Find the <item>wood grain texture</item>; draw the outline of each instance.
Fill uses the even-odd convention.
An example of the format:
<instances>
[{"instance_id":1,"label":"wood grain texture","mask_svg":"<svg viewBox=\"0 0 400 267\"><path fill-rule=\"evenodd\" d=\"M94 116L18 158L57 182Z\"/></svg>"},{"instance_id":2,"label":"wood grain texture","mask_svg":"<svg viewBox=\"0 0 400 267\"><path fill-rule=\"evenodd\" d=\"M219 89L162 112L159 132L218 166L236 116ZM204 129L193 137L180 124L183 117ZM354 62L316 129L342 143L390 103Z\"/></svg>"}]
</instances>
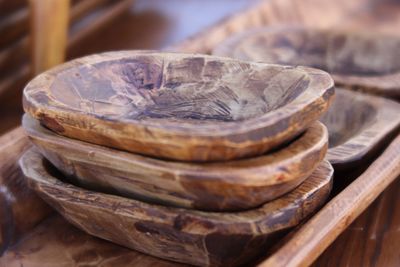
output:
<instances>
[{"instance_id":1,"label":"wood grain texture","mask_svg":"<svg viewBox=\"0 0 400 267\"><path fill-rule=\"evenodd\" d=\"M254 158L218 163L182 163L159 160L103 147L59 136L44 128L35 120L25 115L23 119L23 126L29 137L47 159L73 181L81 186L91 189L133 198L149 202L205 210L242 210L256 207L268 201L276 198L294 189L310 175L324 158L328 144L328 133L325 127L320 123L315 123L298 139L274 152Z\"/></svg>"},{"instance_id":2,"label":"wood grain texture","mask_svg":"<svg viewBox=\"0 0 400 267\"><path fill-rule=\"evenodd\" d=\"M104 267L124 267L128 266L149 267L162 267L185 266L174 262L169 262L149 256L133 250L128 249L95 237L85 233L70 224L58 214L47 219L25 237L23 241L9 248L6 252L0 259L0 267L19 267L23 266L28 267L69 267L78 266L95 267L99 266Z\"/></svg>"},{"instance_id":3,"label":"wood grain texture","mask_svg":"<svg viewBox=\"0 0 400 267\"><path fill-rule=\"evenodd\" d=\"M384 189L400 175L400 136L397 136L381 156L371 164L365 172L327 204L325 207L295 233L288 242L285 243L281 249L263 262L260 266L264 267L269 266L307 266L313 262L333 241L342 232L349 226L351 222L361 214L379 195Z\"/></svg>"},{"instance_id":4,"label":"wood grain texture","mask_svg":"<svg viewBox=\"0 0 400 267\"><path fill-rule=\"evenodd\" d=\"M17 162L20 157L30 145L21 128L18 128L10 132L0 138L0 163L0 228L0 256L10 244L14 244L21 237L28 232L50 213L50 209L41 199L37 197L35 193L27 187L26 182L21 172Z\"/></svg>"},{"instance_id":5,"label":"wood grain texture","mask_svg":"<svg viewBox=\"0 0 400 267\"><path fill-rule=\"evenodd\" d=\"M122 51L89 56L69 62L40 75L29 83L24 90L24 109L45 126L62 135L106 146L158 157L189 161L216 161L247 157L261 154L291 139L320 117L328 108L334 93L333 82L328 74L318 70L307 68L295 68L244 62L223 58L200 55L169 53L159 53L148 51Z\"/></svg>"},{"instance_id":6,"label":"wood grain texture","mask_svg":"<svg viewBox=\"0 0 400 267\"><path fill-rule=\"evenodd\" d=\"M20 165L32 188L45 200L73 224L91 234L154 256L175 261L204 266L235 266L247 261L258 254L262 248L267 246L284 230L294 226L313 212L325 201L329 194L331 187L333 169L328 162L324 161L308 179L292 192L274 201L268 203L256 209L243 212L227 213L217 213L173 208L148 204L139 201L82 189L62 181L59 176L36 151L30 150L20 159Z\"/></svg>"},{"instance_id":7,"label":"wood grain texture","mask_svg":"<svg viewBox=\"0 0 400 267\"><path fill-rule=\"evenodd\" d=\"M239 59L278 64L310 66L328 71L332 76L337 85L370 92L387 96L400 97L400 89L399 85L400 77L400 54L396 51L400 50L400 37L393 35L387 35L368 32L354 31L310 29L304 27L283 26L279 27L269 27L247 31L231 37L214 50L213 55L228 56Z\"/></svg>"},{"instance_id":8,"label":"wood grain texture","mask_svg":"<svg viewBox=\"0 0 400 267\"><path fill-rule=\"evenodd\" d=\"M400 257L398 247L400 240L399 227L400 229L400 209L397 207L400 202L400 179L396 177L396 181L392 184L367 208L324 252L311 266L316 267L354 266L377 267L395 267L399 265Z\"/></svg>"},{"instance_id":9,"label":"wood grain texture","mask_svg":"<svg viewBox=\"0 0 400 267\"><path fill-rule=\"evenodd\" d=\"M334 101L327 113L320 120L327 126L329 133L329 146L327 158L336 170L354 169L365 164L367 160L376 155L377 150L385 144L391 139L398 134L400 126L400 104L385 98L365 94L339 88L336 88L336 96Z\"/></svg>"}]
</instances>

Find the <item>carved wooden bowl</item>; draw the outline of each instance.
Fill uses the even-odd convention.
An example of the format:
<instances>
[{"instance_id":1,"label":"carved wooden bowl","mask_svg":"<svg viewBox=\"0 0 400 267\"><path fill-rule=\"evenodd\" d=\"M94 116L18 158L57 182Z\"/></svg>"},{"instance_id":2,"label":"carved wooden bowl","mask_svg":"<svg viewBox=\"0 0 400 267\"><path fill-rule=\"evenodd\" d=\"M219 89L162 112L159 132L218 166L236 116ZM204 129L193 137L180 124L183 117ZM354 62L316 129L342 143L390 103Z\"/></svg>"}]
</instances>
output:
<instances>
[{"instance_id":1,"label":"carved wooden bowl","mask_svg":"<svg viewBox=\"0 0 400 267\"><path fill-rule=\"evenodd\" d=\"M214 50L213 55L228 56L238 59L280 64L311 66L328 71L332 76L336 84L356 89L364 90L374 93L399 98L400 94L400 38L376 33L367 33L310 29L302 27L282 26L284 27L265 28L257 29L233 36Z\"/></svg>"},{"instance_id":2,"label":"carved wooden bowl","mask_svg":"<svg viewBox=\"0 0 400 267\"><path fill-rule=\"evenodd\" d=\"M73 181L83 187L104 192L130 197L148 202L205 210L240 210L253 208L282 195L294 189L310 175L325 156L328 144L328 133L325 126L318 122L311 125L306 132L289 144L275 151L259 157L218 163L183 163L154 159L59 136L41 126L37 121L25 114L23 121L23 126L29 137L47 159Z\"/></svg>"},{"instance_id":3,"label":"carved wooden bowl","mask_svg":"<svg viewBox=\"0 0 400 267\"><path fill-rule=\"evenodd\" d=\"M83 189L62 181L62 177L34 150L30 150L20 159L20 165L32 188L45 200L73 224L91 234L127 247L165 259L197 265L222 266L233 266L241 264L263 251L264 247L273 244L276 240L276 236L284 230L294 226L317 209L328 197L331 187L333 169L327 161L323 161L308 179L293 191L278 199L250 211L230 213L226 212L206 212L153 205L130 199Z\"/></svg>"},{"instance_id":4,"label":"carved wooden bowl","mask_svg":"<svg viewBox=\"0 0 400 267\"><path fill-rule=\"evenodd\" d=\"M334 93L332 80L327 73L315 69L299 67L288 67L238 61L233 59L188 54L127 51L108 53L81 58L62 65L38 76L27 85L24 91L24 110L49 128L62 135L106 146L157 157L188 161L218 161L259 155L293 138L320 117L327 109Z\"/></svg>"},{"instance_id":5,"label":"carved wooden bowl","mask_svg":"<svg viewBox=\"0 0 400 267\"><path fill-rule=\"evenodd\" d=\"M384 98L351 91L339 88L336 88L336 97L331 107L321 120L328 128L329 132L329 149L327 154L327 158L336 168L340 169L353 168L361 163L375 152L391 135L399 130L400 124L400 104Z\"/></svg>"}]
</instances>

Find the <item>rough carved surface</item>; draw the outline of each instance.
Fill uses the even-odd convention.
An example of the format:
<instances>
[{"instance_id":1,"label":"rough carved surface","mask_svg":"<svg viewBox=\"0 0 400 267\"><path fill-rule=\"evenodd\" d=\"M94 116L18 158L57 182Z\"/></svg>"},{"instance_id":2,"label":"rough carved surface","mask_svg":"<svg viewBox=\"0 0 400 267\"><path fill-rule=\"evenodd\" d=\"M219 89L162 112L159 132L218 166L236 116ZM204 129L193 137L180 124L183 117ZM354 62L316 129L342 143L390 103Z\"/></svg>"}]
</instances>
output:
<instances>
[{"instance_id":1,"label":"rough carved surface","mask_svg":"<svg viewBox=\"0 0 400 267\"><path fill-rule=\"evenodd\" d=\"M318 122L309 127L306 132L294 141L278 150L259 157L218 163L181 163L154 159L62 137L55 134L41 126L37 121L25 114L23 121L23 126L33 142L47 159L72 180L84 187L101 191L144 200L144 201L205 210L237 210L253 208L290 191L306 179L314 170L324 157L327 149L328 133L324 125Z\"/></svg>"},{"instance_id":2,"label":"rough carved surface","mask_svg":"<svg viewBox=\"0 0 400 267\"><path fill-rule=\"evenodd\" d=\"M338 31L309 29L302 27L272 27L252 30L233 36L214 50L215 55L229 56L240 59L292 65L299 65L310 66L326 70L332 74L336 84L370 91L374 93L383 94L400 98L400 52L400 37L357 31Z\"/></svg>"},{"instance_id":3,"label":"rough carved surface","mask_svg":"<svg viewBox=\"0 0 400 267\"><path fill-rule=\"evenodd\" d=\"M180 160L203 161L217 161L257 155L269 150L294 137L322 115L328 107L333 94L333 82L327 73L309 68L297 68L245 62L231 59L199 55L171 53L159 53L147 51L127 51L108 53L86 57L72 61L38 76L28 84L24 91L24 110L40 121L43 125L62 135L90 142L143 154Z\"/></svg>"},{"instance_id":4,"label":"rough carved surface","mask_svg":"<svg viewBox=\"0 0 400 267\"><path fill-rule=\"evenodd\" d=\"M20 159L20 165L33 189L44 199L71 222L88 233L155 256L176 261L199 265L224 266L234 266L247 261L262 251L264 247L271 244L276 236L284 230L294 226L317 209L326 200L331 188L333 169L327 161L322 162L310 177L296 189L290 193L274 201L268 203L256 209L244 212L225 213L206 212L173 208L148 204L139 201L82 189L62 181L62 177L35 150L30 150Z\"/></svg>"},{"instance_id":5,"label":"rough carved surface","mask_svg":"<svg viewBox=\"0 0 400 267\"><path fill-rule=\"evenodd\" d=\"M374 155L376 151L381 145L398 133L400 126L400 104L385 98L360 93L338 88L336 88L336 96L334 101L327 113L320 120L327 126L329 133L329 147L327 155L327 159L334 165L335 169L340 169L353 168L362 165L363 161Z\"/></svg>"}]
</instances>

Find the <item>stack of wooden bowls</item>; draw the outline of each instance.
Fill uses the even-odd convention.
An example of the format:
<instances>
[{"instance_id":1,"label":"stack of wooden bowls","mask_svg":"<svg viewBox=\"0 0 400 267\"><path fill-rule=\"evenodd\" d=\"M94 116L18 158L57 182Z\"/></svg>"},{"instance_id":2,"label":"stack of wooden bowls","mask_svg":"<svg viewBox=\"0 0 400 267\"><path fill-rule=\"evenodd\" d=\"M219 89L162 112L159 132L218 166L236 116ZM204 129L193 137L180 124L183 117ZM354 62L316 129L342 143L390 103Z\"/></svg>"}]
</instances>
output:
<instances>
[{"instance_id":1,"label":"stack of wooden bowls","mask_svg":"<svg viewBox=\"0 0 400 267\"><path fill-rule=\"evenodd\" d=\"M315 211L327 198L331 188L333 169L324 158L328 145L328 133L326 127L317 121L328 109L334 94L333 81L326 72L306 67L292 67L249 62L212 56L144 51L103 53L75 60L43 73L30 82L24 90L24 110L23 126L36 147L25 154L19 162L32 187L51 205L73 224L89 233L127 247L162 258L195 265L234 266L251 260L266 247L273 245L284 231L296 225Z\"/></svg>"}]
</instances>

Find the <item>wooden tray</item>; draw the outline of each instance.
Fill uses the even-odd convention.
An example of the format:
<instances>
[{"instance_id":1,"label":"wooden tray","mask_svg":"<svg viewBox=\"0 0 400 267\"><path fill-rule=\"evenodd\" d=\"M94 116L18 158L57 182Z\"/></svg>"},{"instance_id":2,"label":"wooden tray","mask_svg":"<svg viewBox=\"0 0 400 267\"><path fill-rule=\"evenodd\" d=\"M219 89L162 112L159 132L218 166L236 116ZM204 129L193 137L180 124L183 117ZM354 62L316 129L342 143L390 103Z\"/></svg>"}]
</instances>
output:
<instances>
[{"instance_id":1,"label":"wooden tray","mask_svg":"<svg viewBox=\"0 0 400 267\"><path fill-rule=\"evenodd\" d=\"M277 25L281 23L300 24L327 28L335 26L355 29L362 28L367 25L369 29L391 33L397 33L399 24L391 24L398 16L396 9L390 7L396 2L381 1L355 0L351 1L343 0L334 1L324 0L268 0L260 1L251 8L230 17L190 39L170 49L188 52L210 52L213 47L232 34L253 27L268 25ZM306 266L313 262L322 252L400 173L400 137L397 137L364 173L323 207L314 217L296 231L291 234L273 251L266 251L263 258L267 260L262 266ZM115 245L96 239L95 243L103 243L100 247L88 244L97 249L84 249L83 240L94 239L84 234L78 235L75 229L71 235L65 232L66 237L59 238L62 234L55 236L50 232L46 237L44 229L53 229L58 226L67 227L65 223L56 222L49 220L29 236L22 242L7 251L4 257L0 258L0 266L53 266L60 258L60 266L71 266L78 262L110 263L111 267L126 266L127 262L135 266L171 266L171 263L147 256L134 251L128 251ZM374 12L379 6L393 13L388 17L382 18L378 16L374 16ZM76 240L82 250L66 249L68 243L71 239ZM13 158L14 153L7 151L8 158ZM45 239L50 243L39 241ZM45 256L48 262L42 261ZM337 180L343 178L338 175Z\"/></svg>"}]
</instances>

